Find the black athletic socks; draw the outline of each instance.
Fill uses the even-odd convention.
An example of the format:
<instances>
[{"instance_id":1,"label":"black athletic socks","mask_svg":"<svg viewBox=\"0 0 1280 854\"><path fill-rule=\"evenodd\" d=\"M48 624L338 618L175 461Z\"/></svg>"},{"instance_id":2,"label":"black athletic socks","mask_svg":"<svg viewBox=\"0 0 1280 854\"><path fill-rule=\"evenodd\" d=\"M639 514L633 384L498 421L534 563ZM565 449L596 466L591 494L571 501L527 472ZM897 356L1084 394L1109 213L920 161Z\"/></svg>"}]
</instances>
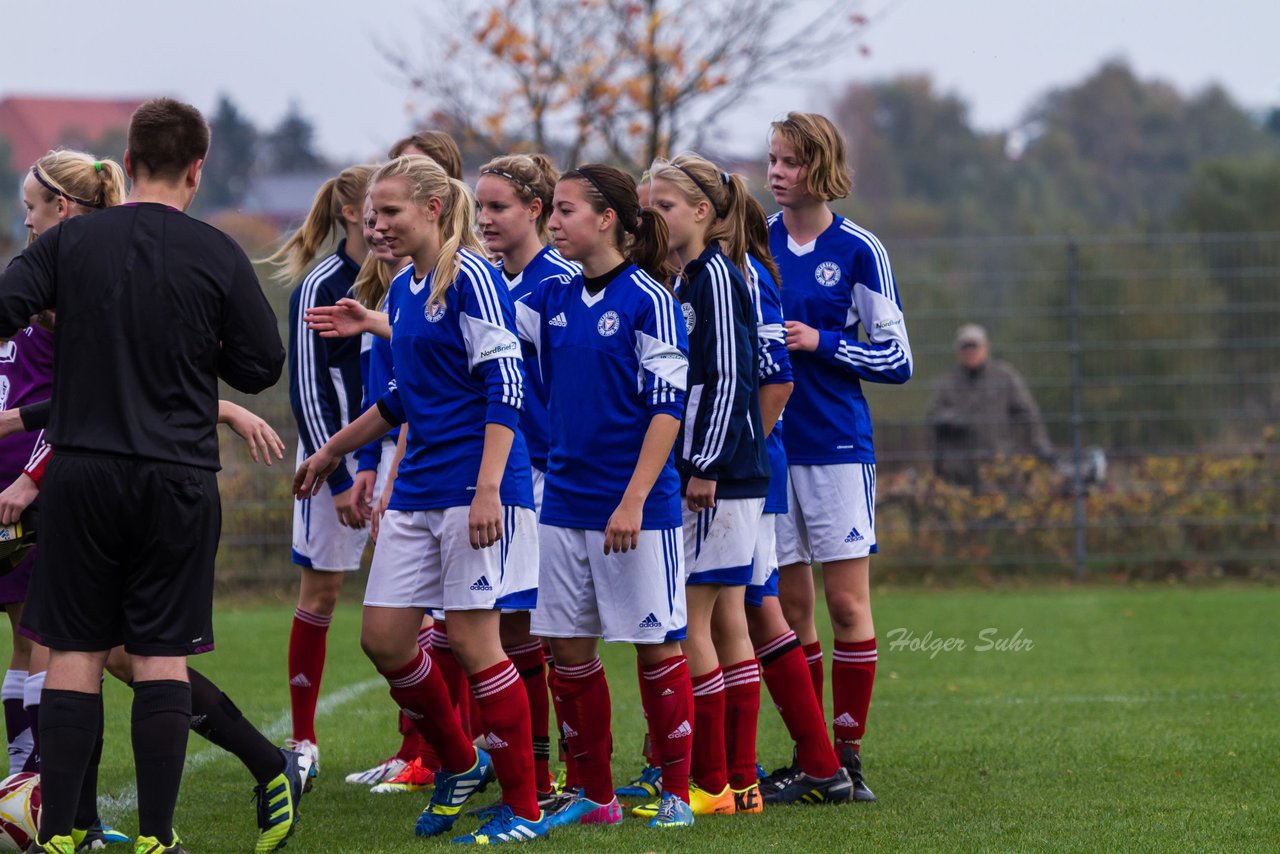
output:
<instances>
[{"instance_id":1,"label":"black athletic socks","mask_svg":"<svg viewBox=\"0 0 1280 854\"><path fill-rule=\"evenodd\" d=\"M71 834L85 772L101 733L101 694L45 688L43 692L40 722L44 751L41 761L42 812L40 834L42 839Z\"/></svg>"},{"instance_id":2,"label":"black athletic socks","mask_svg":"<svg viewBox=\"0 0 1280 854\"><path fill-rule=\"evenodd\" d=\"M154 680L133 682L134 696L132 711L132 742L136 768L139 836L151 836L163 842L174 838L172 824L185 758L188 733L191 719L192 693L189 683L175 680Z\"/></svg>"},{"instance_id":3,"label":"black athletic socks","mask_svg":"<svg viewBox=\"0 0 1280 854\"><path fill-rule=\"evenodd\" d=\"M99 692L96 705L97 736L84 773L75 815L74 826L80 829L86 829L92 826L98 819L97 801L99 768L103 746L104 715L103 698Z\"/></svg>"},{"instance_id":4,"label":"black athletic socks","mask_svg":"<svg viewBox=\"0 0 1280 854\"><path fill-rule=\"evenodd\" d=\"M285 764L285 759L279 748L262 735L242 714L232 701L212 682L194 669L188 668L191 687L191 729L212 743L236 756L246 767L259 784L267 783L280 774Z\"/></svg>"}]
</instances>

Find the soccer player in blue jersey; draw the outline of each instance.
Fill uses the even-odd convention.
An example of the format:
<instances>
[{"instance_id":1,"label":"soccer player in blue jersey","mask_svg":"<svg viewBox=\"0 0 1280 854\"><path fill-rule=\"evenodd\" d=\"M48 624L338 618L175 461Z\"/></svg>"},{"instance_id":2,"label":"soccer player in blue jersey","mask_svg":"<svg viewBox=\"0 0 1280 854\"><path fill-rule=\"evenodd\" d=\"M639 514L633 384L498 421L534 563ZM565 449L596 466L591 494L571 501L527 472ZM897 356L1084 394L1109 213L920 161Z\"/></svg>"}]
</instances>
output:
<instances>
[{"instance_id":1,"label":"soccer player in blue jersey","mask_svg":"<svg viewBox=\"0 0 1280 854\"><path fill-rule=\"evenodd\" d=\"M885 248L871 232L832 212L827 203L849 195L851 184L843 139L829 120L821 115L794 112L773 124L768 157L770 189L781 210L770 219L771 249L782 275L782 300L795 380L783 437L789 465L789 514L778 519L777 535L783 607L800 640L816 652L812 580L806 568L814 562L822 563L825 594L835 636L832 668L833 724L837 752L853 779L855 800L875 800L862 775L859 750L869 708L877 654L870 601L869 558L874 553L875 461L870 414L860 381L900 384L911 378L913 362L898 292ZM820 678L814 692L821 697Z\"/></svg>"},{"instance_id":2,"label":"soccer player in blue jersey","mask_svg":"<svg viewBox=\"0 0 1280 854\"><path fill-rule=\"evenodd\" d=\"M521 336L536 346L543 378L549 390L550 441L540 529L541 555L540 598L531 623L534 634L550 639L556 666L552 689L559 720L582 787L576 806L561 813L563 821L612 824L622 820L610 766L612 736L609 691L597 648L599 640L634 643L648 691L641 694L667 786L651 825L657 827L689 826L694 820L688 804L693 705L688 666L679 644L686 630L679 482L672 451L683 413L687 373L687 336L676 302L657 279L666 277L667 229L657 212L639 207L633 179L613 166L587 165L563 175L556 188L550 226L558 252L582 265L582 273L569 280L546 279L517 305Z\"/></svg>"},{"instance_id":3,"label":"soccer player in blue jersey","mask_svg":"<svg viewBox=\"0 0 1280 854\"><path fill-rule=\"evenodd\" d=\"M365 598L361 646L391 686L391 694L434 748L441 764L431 801L418 819L417 834L430 837L450 830L467 800L495 769L503 790L503 806L475 832L453 840L467 845L522 841L546 834L547 821L537 802L527 696L499 638L499 609L532 607L537 597L537 534L526 446L517 428L524 395L520 353L511 299L496 270L483 259L474 229L474 205L469 189L427 157L409 156L394 159L374 173L371 192L377 226L391 251L414 262L393 281L388 300L396 387L302 463L294 479L294 493L302 500L318 492L346 454L402 423L409 424L407 450L378 539ZM444 679L416 642L424 609L443 609L448 617L451 647L465 669L483 714L487 750L474 748L454 711Z\"/></svg>"},{"instance_id":4,"label":"soccer player in blue jersey","mask_svg":"<svg viewBox=\"0 0 1280 854\"><path fill-rule=\"evenodd\" d=\"M362 205L372 168L354 165L325 183L317 193L305 221L268 260L280 267L275 277L286 282L298 282L290 297L289 356L290 398L299 433L298 461L311 454L351 420L362 399L360 342L323 338L305 326L305 310L317 305L331 305L348 293L368 250L363 237ZM302 754L308 765L309 782L319 773L319 751L314 719L326 654L327 634L345 573L358 570L366 539L351 466L344 460L314 497L294 505L292 560L300 569L299 599L292 624L287 657L293 731L285 746ZM307 272L317 255L336 233L341 237L335 250Z\"/></svg>"},{"instance_id":5,"label":"soccer player in blue jersey","mask_svg":"<svg viewBox=\"0 0 1280 854\"><path fill-rule=\"evenodd\" d=\"M496 157L481 167L476 187L477 223L483 243L493 256L514 301L527 295L548 278L570 279L580 271L579 265L562 257L549 243L548 223L559 173L548 156L517 154ZM530 635L528 610L503 614L501 627L504 647L519 671L530 701L535 767L539 793L548 797L555 791L549 769L550 751L549 723L550 707L543 642ZM535 508L541 507L549 444L548 398L532 343L523 342L526 393L520 426L529 449ZM558 824L554 810L551 825Z\"/></svg>"},{"instance_id":6,"label":"soccer player in blue jersey","mask_svg":"<svg viewBox=\"0 0 1280 854\"><path fill-rule=\"evenodd\" d=\"M755 541L770 479L760 415L756 325L751 295L740 268L746 266L745 224L747 188L740 176L728 174L698 155L685 153L669 161L660 158L649 168L650 200L668 224L671 249L681 267L674 286L690 341L689 393L677 453L685 501L683 524L689 628L684 648L689 660L695 703L691 804L695 815L761 811L762 805L755 774L755 740L759 703L759 667L749 641L744 608L745 585L751 581Z\"/></svg>"}]
</instances>

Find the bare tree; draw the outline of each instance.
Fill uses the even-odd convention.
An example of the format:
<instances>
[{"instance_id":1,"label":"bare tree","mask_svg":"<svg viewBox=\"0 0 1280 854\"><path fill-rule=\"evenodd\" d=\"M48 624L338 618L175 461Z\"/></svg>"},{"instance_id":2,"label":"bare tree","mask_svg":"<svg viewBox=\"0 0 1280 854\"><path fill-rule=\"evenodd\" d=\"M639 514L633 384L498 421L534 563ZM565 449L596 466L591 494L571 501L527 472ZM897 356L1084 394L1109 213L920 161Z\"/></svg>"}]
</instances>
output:
<instances>
[{"instance_id":1,"label":"bare tree","mask_svg":"<svg viewBox=\"0 0 1280 854\"><path fill-rule=\"evenodd\" d=\"M385 51L421 106L421 119L453 130L491 151L530 149L551 152L570 165L589 155L605 157L634 170L682 146L700 145L716 127L717 117L762 83L787 79L802 70L823 70L849 55L867 52L862 37L870 23L858 2L818 2L806 0L457 0L448 12L422 20L423 38L411 47L405 41Z\"/></svg>"}]
</instances>

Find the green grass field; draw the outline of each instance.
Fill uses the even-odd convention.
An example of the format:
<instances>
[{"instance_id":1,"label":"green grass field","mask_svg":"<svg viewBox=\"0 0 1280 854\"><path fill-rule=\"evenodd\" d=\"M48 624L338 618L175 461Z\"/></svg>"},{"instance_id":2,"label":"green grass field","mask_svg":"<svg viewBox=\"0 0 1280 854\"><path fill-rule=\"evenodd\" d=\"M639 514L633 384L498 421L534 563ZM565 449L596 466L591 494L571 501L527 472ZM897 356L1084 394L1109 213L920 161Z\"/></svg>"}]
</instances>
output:
<instances>
[{"instance_id":1,"label":"green grass field","mask_svg":"<svg viewBox=\"0 0 1280 854\"><path fill-rule=\"evenodd\" d=\"M622 828L559 830L539 850L594 851L948 851L1279 851L1280 662L1275 641L1280 589L1257 587L1074 588L1000 592L880 590L876 608L880 650L878 677L864 752L867 779L880 801L839 807L783 807L754 816L701 819L689 832L654 833L630 817ZM344 606L333 622L319 724L324 774L302 804L303 822L288 851L403 852L442 847L445 842L415 839L412 825L426 798L416 795L373 795L342 782L343 775L388 755L397 743L392 702L357 646L359 609ZM292 605L221 606L217 623L218 651L198 662L274 740L287 735L286 646ZM193 736L177 819L179 831L195 854L251 851L255 834L250 778L236 762ZM128 755L128 691L108 683L107 749L101 781L104 816L125 831L134 828L132 773ZM627 778L637 769L641 721L629 649L610 648L605 651L613 691L617 778ZM788 757L785 732L765 696L760 735L760 761L771 769Z\"/></svg>"}]
</instances>

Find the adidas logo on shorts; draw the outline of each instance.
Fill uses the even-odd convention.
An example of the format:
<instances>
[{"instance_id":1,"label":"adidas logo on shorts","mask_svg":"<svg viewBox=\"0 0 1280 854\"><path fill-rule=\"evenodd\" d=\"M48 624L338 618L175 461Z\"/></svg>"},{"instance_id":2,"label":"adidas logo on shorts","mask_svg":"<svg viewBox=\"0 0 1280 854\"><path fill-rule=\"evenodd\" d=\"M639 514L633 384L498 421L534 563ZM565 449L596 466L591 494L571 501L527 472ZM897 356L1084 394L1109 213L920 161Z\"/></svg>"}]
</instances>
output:
<instances>
[{"instance_id":1,"label":"adidas logo on shorts","mask_svg":"<svg viewBox=\"0 0 1280 854\"><path fill-rule=\"evenodd\" d=\"M858 722L846 711L834 719L833 724L836 726L855 728L858 726Z\"/></svg>"},{"instance_id":2,"label":"adidas logo on shorts","mask_svg":"<svg viewBox=\"0 0 1280 854\"><path fill-rule=\"evenodd\" d=\"M654 613L650 612L645 619L639 623L639 628L662 628L662 622L658 619Z\"/></svg>"},{"instance_id":3,"label":"adidas logo on shorts","mask_svg":"<svg viewBox=\"0 0 1280 854\"><path fill-rule=\"evenodd\" d=\"M563 327L567 327L567 319L565 314L561 312L548 322L550 326Z\"/></svg>"},{"instance_id":4,"label":"adidas logo on shorts","mask_svg":"<svg viewBox=\"0 0 1280 854\"><path fill-rule=\"evenodd\" d=\"M668 735L668 739L674 740L690 736L694 733L688 720L684 720L673 732Z\"/></svg>"},{"instance_id":5,"label":"adidas logo on shorts","mask_svg":"<svg viewBox=\"0 0 1280 854\"><path fill-rule=\"evenodd\" d=\"M486 744L488 749L492 750L508 748L509 744L494 733L490 732L485 737Z\"/></svg>"},{"instance_id":6,"label":"adidas logo on shorts","mask_svg":"<svg viewBox=\"0 0 1280 854\"><path fill-rule=\"evenodd\" d=\"M574 730L566 721L561 724L564 738L569 738L578 737L579 733Z\"/></svg>"},{"instance_id":7,"label":"adidas logo on shorts","mask_svg":"<svg viewBox=\"0 0 1280 854\"><path fill-rule=\"evenodd\" d=\"M308 688L312 687L312 684L304 673L300 673L295 675L289 680L289 685L302 688Z\"/></svg>"},{"instance_id":8,"label":"adidas logo on shorts","mask_svg":"<svg viewBox=\"0 0 1280 854\"><path fill-rule=\"evenodd\" d=\"M493 589L486 576L482 575L478 580L471 585L469 589L472 591L492 591Z\"/></svg>"},{"instance_id":9,"label":"adidas logo on shorts","mask_svg":"<svg viewBox=\"0 0 1280 854\"><path fill-rule=\"evenodd\" d=\"M854 526L844 541L846 543L852 543L864 541L864 538Z\"/></svg>"}]
</instances>

